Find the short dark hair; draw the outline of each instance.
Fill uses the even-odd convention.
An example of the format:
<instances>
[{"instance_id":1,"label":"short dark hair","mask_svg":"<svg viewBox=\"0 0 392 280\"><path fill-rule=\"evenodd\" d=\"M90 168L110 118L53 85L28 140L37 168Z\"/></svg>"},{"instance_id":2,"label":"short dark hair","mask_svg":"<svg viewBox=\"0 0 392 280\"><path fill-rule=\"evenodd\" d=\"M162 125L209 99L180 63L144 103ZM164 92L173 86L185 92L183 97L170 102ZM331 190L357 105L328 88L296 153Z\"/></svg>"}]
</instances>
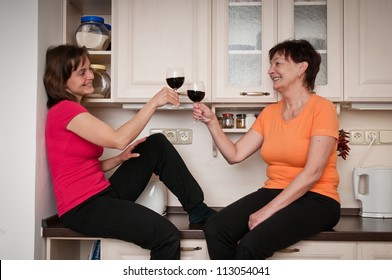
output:
<instances>
[{"instance_id":1,"label":"short dark hair","mask_svg":"<svg viewBox=\"0 0 392 280\"><path fill-rule=\"evenodd\" d=\"M72 94L66 91L66 84L72 73L79 66L81 62L84 63L86 59L89 59L89 53L85 47L79 47L71 45L60 45L53 47L49 47L46 53L46 58L45 71L43 81L48 99L47 104L48 108L50 108L61 101L66 100L76 101L76 97Z\"/></svg>"},{"instance_id":2,"label":"short dark hair","mask_svg":"<svg viewBox=\"0 0 392 280\"><path fill-rule=\"evenodd\" d=\"M308 67L305 73L304 85L309 91L313 91L315 84L315 80L320 67L321 60L321 56L307 40L287 40L278 44L269 50L269 56L271 62L273 56L277 53L285 56L286 60L289 57L296 63L304 62L305 60L308 64Z\"/></svg>"}]
</instances>

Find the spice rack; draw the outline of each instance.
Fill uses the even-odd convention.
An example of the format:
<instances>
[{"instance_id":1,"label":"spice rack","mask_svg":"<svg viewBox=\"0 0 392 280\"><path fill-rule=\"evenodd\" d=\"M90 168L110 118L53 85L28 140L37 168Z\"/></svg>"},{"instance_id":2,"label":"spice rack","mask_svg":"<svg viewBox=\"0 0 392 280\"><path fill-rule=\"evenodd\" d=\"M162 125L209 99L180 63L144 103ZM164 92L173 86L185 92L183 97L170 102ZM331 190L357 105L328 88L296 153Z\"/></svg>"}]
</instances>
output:
<instances>
[{"instance_id":1,"label":"spice rack","mask_svg":"<svg viewBox=\"0 0 392 280\"><path fill-rule=\"evenodd\" d=\"M105 23L111 24L112 20L112 0L63 0L63 44L69 44L76 45L75 33L80 24L80 20L82 16L91 15L99 16L105 19ZM102 64L106 66L107 72L112 79L111 62L111 57L112 55L110 50L99 51L89 50L92 65L93 64ZM92 103L92 106L108 104L112 103L111 98L88 98L83 101L88 104Z\"/></svg>"},{"instance_id":2,"label":"spice rack","mask_svg":"<svg viewBox=\"0 0 392 280\"><path fill-rule=\"evenodd\" d=\"M225 104L213 104L211 108L215 115L219 116L225 113L233 113L234 117L238 114L256 114L260 113L267 104ZM236 121L234 118L234 128L222 128L223 132L230 134L239 133L245 133L251 128L252 124L246 123L246 128L236 128ZM214 142L212 142L212 151L213 157L217 157L218 150Z\"/></svg>"}]
</instances>

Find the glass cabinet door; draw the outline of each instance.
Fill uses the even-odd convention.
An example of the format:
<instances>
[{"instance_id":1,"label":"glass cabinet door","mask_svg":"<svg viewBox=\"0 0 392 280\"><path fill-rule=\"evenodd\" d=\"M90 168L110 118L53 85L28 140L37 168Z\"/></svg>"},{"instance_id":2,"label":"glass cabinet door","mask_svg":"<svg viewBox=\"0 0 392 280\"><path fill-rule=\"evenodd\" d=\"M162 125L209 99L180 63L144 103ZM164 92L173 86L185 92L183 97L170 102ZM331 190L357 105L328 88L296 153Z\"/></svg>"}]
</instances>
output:
<instances>
[{"instance_id":1,"label":"glass cabinet door","mask_svg":"<svg viewBox=\"0 0 392 280\"><path fill-rule=\"evenodd\" d=\"M215 88L214 100L219 101L252 102L254 101L265 102L273 102L277 100L277 95L273 92L272 85L268 75L269 62L268 53L269 49L273 46L276 41L276 2L269 0L214 0L214 31L213 42L215 47L214 54L215 67L214 72L216 76L213 80L215 83Z\"/></svg>"},{"instance_id":2,"label":"glass cabinet door","mask_svg":"<svg viewBox=\"0 0 392 280\"><path fill-rule=\"evenodd\" d=\"M278 9L278 19L279 33L278 37L279 41L295 38L296 39L307 39L320 54L322 59L319 72L316 79L315 88L315 92L333 101L343 101L343 0L279 0Z\"/></svg>"},{"instance_id":3,"label":"glass cabinet door","mask_svg":"<svg viewBox=\"0 0 392 280\"><path fill-rule=\"evenodd\" d=\"M310 0L306 1L294 0L294 38L299 39L307 39L320 54L322 58L320 69L316 79L316 85L327 85L327 57L328 53L327 48L327 2L325 1Z\"/></svg>"},{"instance_id":4,"label":"glass cabinet door","mask_svg":"<svg viewBox=\"0 0 392 280\"><path fill-rule=\"evenodd\" d=\"M233 0L229 0L228 21L228 46L229 50L228 57L228 84L231 86L257 86L261 85L261 77L262 73L261 68L262 61L261 44L261 25L262 21L261 14L262 6L259 0L240 2Z\"/></svg>"}]
</instances>

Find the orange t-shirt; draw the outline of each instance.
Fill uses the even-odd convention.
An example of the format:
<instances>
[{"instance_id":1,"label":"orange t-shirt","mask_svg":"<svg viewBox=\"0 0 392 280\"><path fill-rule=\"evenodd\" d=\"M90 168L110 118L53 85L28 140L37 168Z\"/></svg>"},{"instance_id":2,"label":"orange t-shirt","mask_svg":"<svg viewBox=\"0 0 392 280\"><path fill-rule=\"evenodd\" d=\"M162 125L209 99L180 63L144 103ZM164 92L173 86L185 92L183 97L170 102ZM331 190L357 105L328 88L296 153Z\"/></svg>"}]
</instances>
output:
<instances>
[{"instance_id":1,"label":"orange t-shirt","mask_svg":"<svg viewBox=\"0 0 392 280\"><path fill-rule=\"evenodd\" d=\"M252 127L256 131L260 133L264 139L260 152L263 159L267 164L267 178L264 187L275 189L284 189L303 169L306 163L311 137L317 135L331 136L338 139L339 124L335 107L332 102L324 98L314 94L297 117L289 121L284 121L281 114L282 110L283 101L267 106L260 114ZM320 180L309 190L327 196L339 202L340 201L337 189L339 182L339 177L336 166L337 158L336 147L331 153Z\"/></svg>"}]
</instances>

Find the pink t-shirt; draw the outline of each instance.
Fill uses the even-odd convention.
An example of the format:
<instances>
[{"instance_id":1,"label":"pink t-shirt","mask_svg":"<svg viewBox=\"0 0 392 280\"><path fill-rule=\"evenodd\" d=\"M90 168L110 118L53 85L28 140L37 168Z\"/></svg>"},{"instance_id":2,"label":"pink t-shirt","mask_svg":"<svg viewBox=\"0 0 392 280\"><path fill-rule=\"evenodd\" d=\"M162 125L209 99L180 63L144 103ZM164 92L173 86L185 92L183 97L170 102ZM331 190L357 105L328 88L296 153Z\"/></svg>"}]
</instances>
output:
<instances>
[{"instance_id":1,"label":"pink t-shirt","mask_svg":"<svg viewBox=\"0 0 392 280\"><path fill-rule=\"evenodd\" d=\"M110 185L109 181L105 178L104 173L101 168L99 158L103 152L103 148L85 140L66 128L69 122L76 116L81 113L87 112L86 108L76 102L66 100L60 102L54 106L48 111L46 127L46 145L50 169L51 171L58 214L60 216L69 210L83 202L92 196L102 191Z\"/></svg>"}]
</instances>

